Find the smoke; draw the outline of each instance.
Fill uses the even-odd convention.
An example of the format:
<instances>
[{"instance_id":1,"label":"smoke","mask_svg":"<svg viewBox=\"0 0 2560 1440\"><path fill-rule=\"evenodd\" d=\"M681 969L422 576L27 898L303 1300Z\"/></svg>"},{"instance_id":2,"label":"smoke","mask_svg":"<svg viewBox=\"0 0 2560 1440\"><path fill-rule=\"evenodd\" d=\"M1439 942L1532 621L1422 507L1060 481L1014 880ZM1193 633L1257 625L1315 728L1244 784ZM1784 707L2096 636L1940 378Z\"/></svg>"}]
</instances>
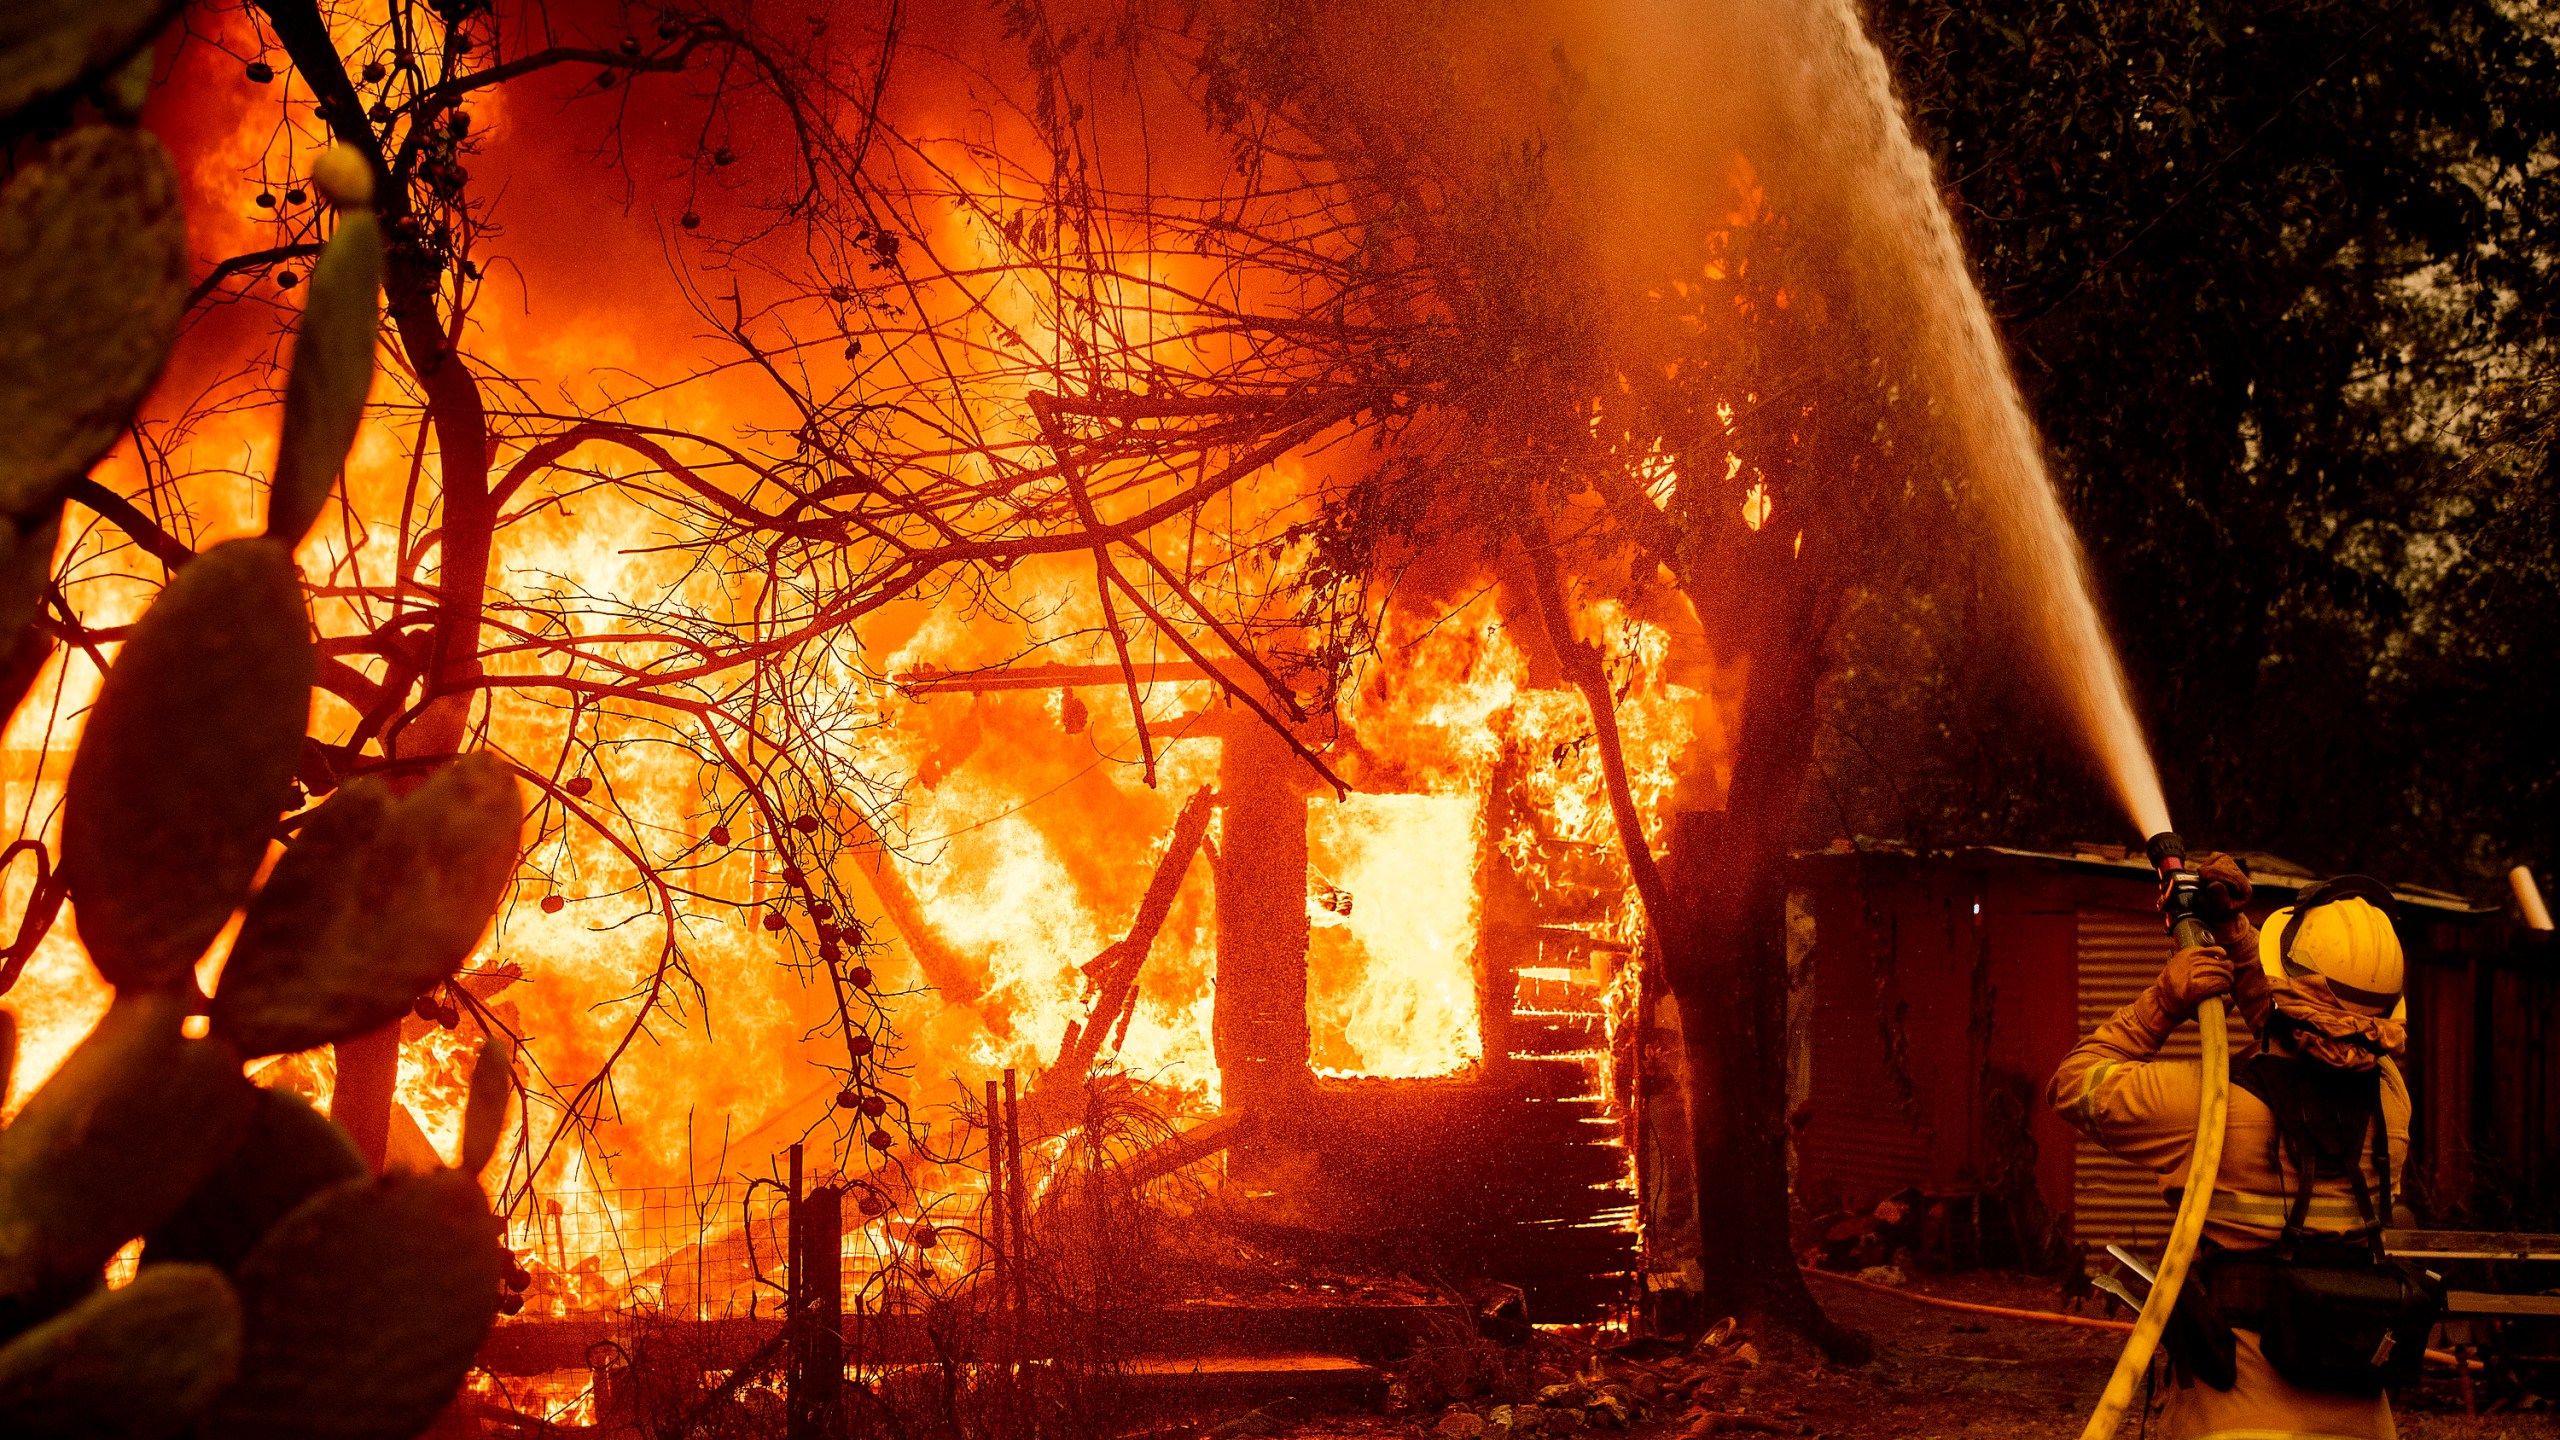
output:
<instances>
[{"instance_id":1,"label":"smoke","mask_svg":"<svg viewBox=\"0 0 2560 1440\"><path fill-rule=\"evenodd\" d=\"M2100 618L2080 544L2063 512L2024 403L1929 167L1892 92L1887 66L1848 0L1740 7L1769 39L1776 100L1795 145L1795 166L1831 187L1843 277L1862 310L1904 348L1942 423L1941 444L1960 466L2000 555L2035 657L2140 835L2170 829L2167 808L2117 654Z\"/></svg>"},{"instance_id":2,"label":"smoke","mask_svg":"<svg viewBox=\"0 0 2560 1440\"><path fill-rule=\"evenodd\" d=\"M1828 317L1803 328L1830 332L1813 354L1815 388L1846 405L1879 374L1891 415L1893 464L1935 466L1983 544L2018 628L2025 668L2047 687L2142 835L2169 828L2167 808L2122 669L2100 614L2081 547L2060 504L2030 417L1925 155L1895 95L1886 62L1850 0L1718 0L1698 6L1657 0L1593 0L1548 11L1558 65L1589 92L1565 122L1589 138L1551 153L1587 187L1572 203L1588 251L1620 295L1637 295L1699 275L1702 236L1741 221L1775 234L1800 304ZM1847 544L1912 544L1879 505L1862 521L1833 518ZM1619 306L1614 348L1623 356L1646 354L1632 306Z\"/></svg>"}]
</instances>

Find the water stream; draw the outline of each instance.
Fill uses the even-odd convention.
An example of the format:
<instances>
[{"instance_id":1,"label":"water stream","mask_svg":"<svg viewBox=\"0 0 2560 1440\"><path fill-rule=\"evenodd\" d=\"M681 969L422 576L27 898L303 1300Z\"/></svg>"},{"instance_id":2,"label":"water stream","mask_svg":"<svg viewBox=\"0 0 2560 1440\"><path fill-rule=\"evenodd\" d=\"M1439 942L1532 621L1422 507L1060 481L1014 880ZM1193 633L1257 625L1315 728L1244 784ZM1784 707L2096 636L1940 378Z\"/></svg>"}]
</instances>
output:
<instances>
[{"instance_id":1,"label":"water stream","mask_svg":"<svg viewBox=\"0 0 2560 1440\"><path fill-rule=\"evenodd\" d=\"M1864 313L1877 317L1940 410L1941 446L1968 478L2036 665L2065 708L2140 836L2171 828L2165 799L2116 654L2095 602L2084 554L2065 515L1987 304L1973 282L1954 223L1895 95L1885 59L1864 28L1853 0L1741 0L1774 53L1792 62L1772 78L1798 164L1813 166L1837 211L1823 218L1844 228L1843 262Z\"/></svg>"}]
</instances>

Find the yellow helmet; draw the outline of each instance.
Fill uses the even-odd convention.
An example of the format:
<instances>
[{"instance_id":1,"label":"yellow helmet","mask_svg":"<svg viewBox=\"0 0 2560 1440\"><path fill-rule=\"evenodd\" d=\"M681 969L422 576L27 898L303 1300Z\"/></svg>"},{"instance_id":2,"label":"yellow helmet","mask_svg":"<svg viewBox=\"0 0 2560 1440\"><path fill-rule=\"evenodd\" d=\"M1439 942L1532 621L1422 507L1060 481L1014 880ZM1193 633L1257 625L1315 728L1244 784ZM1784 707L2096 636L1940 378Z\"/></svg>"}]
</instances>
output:
<instances>
[{"instance_id":1,"label":"yellow helmet","mask_svg":"<svg viewBox=\"0 0 2560 1440\"><path fill-rule=\"evenodd\" d=\"M2294 905L2269 915L2263 934L2274 937L2275 944L2260 943L2261 966L2269 976L2318 974L2328 982L2330 990L2349 1008L2376 1016L2391 1016L2401 1003L2405 980L2405 954L2393 923L2394 903L2387 888L2362 876L2346 876L2306 889Z\"/></svg>"}]
</instances>

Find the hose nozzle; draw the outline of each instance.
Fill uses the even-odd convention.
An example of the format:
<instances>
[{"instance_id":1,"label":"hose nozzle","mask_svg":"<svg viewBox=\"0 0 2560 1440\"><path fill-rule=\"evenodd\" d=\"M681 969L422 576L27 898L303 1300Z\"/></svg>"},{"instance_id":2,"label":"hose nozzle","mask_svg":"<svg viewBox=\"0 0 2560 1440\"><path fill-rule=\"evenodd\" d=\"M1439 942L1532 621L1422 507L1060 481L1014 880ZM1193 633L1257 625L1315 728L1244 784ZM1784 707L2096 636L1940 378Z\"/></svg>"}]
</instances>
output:
<instances>
[{"instance_id":1,"label":"hose nozzle","mask_svg":"<svg viewBox=\"0 0 2560 1440\"><path fill-rule=\"evenodd\" d=\"M2215 944L2211 930L2200 913L2202 895L2199 877L2186 868L2187 850L2183 839L2171 830L2150 837L2145 846L2146 856L2163 881L2161 905L2167 929L2180 949Z\"/></svg>"},{"instance_id":2,"label":"hose nozzle","mask_svg":"<svg viewBox=\"0 0 2560 1440\"><path fill-rule=\"evenodd\" d=\"M2186 844L2175 831L2163 831L2147 839L2145 850L2149 863L2165 877L2171 873L2183 869L2187 854Z\"/></svg>"}]
</instances>

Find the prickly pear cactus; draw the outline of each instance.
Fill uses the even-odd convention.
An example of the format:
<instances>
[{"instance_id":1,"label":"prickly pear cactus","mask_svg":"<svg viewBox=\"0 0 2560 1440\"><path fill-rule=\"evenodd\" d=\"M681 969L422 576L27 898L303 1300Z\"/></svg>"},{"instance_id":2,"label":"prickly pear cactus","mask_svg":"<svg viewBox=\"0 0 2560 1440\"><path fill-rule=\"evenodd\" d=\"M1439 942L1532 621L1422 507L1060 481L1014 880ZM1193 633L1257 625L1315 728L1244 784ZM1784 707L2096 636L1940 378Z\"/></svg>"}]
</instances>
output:
<instances>
[{"instance_id":1,"label":"prickly pear cactus","mask_svg":"<svg viewBox=\"0 0 2560 1440\"><path fill-rule=\"evenodd\" d=\"M244 1060L333 1043L381 1026L455 971L483 934L514 871L523 817L514 775L490 756L462 756L401 795L376 780L351 783L306 815L285 817L310 711L311 627L292 550L321 512L355 433L372 373L381 253L363 158L335 151L316 178L341 218L314 271L294 356L266 534L222 543L185 564L129 634L90 713L65 794L60 867L84 946L116 994L103 1020L0 1134L0 1433L14 1437L335 1436L397 1440L421 1432L455 1393L497 1310L508 1258L477 1177L495 1150L512 1084L512 1053L493 1039L474 1075L460 1169L375 1177L342 1132L297 1098L251 1086ZM17 172L0 198L0 719L22 693L19 634L49 571L61 495L115 441L166 359L183 289L184 244L168 157L147 134L109 124L75 129ZM0 123L22 102L98 82L171 6L43 2L0 23ZM236 914L242 922L210 1003L197 990L195 966ZM144 1241L137 1278L108 1290L104 1263L133 1239ZM14 1051L14 1028L0 1011L0 1095ZM258 886L271 843L294 834Z\"/></svg>"},{"instance_id":2,"label":"prickly pear cactus","mask_svg":"<svg viewBox=\"0 0 2560 1440\"><path fill-rule=\"evenodd\" d=\"M59 503L61 491L111 448L156 379L175 338L186 295L187 244L174 164L159 140L143 130L101 124L72 131L12 177L0 202L0 431L0 506L15 516L33 516Z\"/></svg>"},{"instance_id":3,"label":"prickly pear cactus","mask_svg":"<svg viewBox=\"0 0 2560 1440\"><path fill-rule=\"evenodd\" d=\"M181 0L14 0L0 11L0 122L12 121L24 110L38 109L101 79L142 49L181 7Z\"/></svg>"},{"instance_id":4,"label":"prickly pear cactus","mask_svg":"<svg viewBox=\"0 0 2560 1440\"><path fill-rule=\"evenodd\" d=\"M137 129L95 124L72 132L26 156L0 192L0 715L16 708L51 651L51 642L27 630L51 572L64 493L116 440L159 373L176 335L184 303L187 248L174 165L157 139ZM0 58L0 87L5 84L15 62Z\"/></svg>"}]
</instances>

